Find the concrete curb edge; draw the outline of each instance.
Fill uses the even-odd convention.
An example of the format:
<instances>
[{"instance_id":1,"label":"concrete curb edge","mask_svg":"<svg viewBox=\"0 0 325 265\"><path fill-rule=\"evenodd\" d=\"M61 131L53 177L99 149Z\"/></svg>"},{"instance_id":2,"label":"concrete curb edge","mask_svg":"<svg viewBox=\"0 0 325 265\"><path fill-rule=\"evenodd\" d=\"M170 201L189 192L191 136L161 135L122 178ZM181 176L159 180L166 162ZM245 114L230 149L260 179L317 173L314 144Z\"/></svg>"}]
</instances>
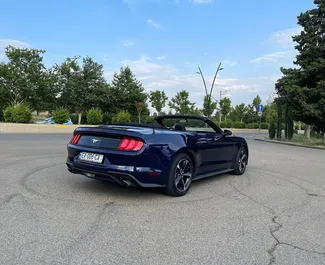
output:
<instances>
[{"instance_id":1,"label":"concrete curb edge","mask_svg":"<svg viewBox=\"0 0 325 265\"><path fill-rule=\"evenodd\" d=\"M254 138L255 141L257 141L271 143L283 145L285 145L299 147L307 148L312 149L321 150L325 151L325 147L313 146L308 145L304 145L292 143L276 141L264 139L258 138Z\"/></svg>"}]
</instances>

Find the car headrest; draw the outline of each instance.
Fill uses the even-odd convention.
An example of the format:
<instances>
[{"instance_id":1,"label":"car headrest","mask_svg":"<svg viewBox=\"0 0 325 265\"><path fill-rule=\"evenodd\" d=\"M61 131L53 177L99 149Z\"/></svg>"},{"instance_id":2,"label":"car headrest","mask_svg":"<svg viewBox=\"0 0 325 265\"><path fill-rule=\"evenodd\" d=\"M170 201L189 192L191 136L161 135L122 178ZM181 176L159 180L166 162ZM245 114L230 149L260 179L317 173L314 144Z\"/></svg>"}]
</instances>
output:
<instances>
[{"instance_id":1,"label":"car headrest","mask_svg":"<svg viewBox=\"0 0 325 265\"><path fill-rule=\"evenodd\" d=\"M175 130L180 131L186 131L186 129L184 125L182 124L177 123L176 125L175 123L175 128L174 126Z\"/></svg>"}]
</instances>

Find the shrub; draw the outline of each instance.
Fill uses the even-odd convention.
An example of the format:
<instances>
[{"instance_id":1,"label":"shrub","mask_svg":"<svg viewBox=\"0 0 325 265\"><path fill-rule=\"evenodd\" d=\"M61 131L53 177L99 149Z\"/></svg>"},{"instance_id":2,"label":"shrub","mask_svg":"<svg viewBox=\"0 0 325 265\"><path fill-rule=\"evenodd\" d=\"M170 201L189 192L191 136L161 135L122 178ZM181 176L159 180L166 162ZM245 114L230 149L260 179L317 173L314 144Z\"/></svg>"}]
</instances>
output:
<instances>
[{"instance_id":1,"label":"shrub","mask_svg":"<svg viewBox=\"0 0 325 265\"><path fill-rule=\"evenodd\" d=\"M53 113L53 117L56 123L61 124L65 123L68 121L70 114L69 116L69 111L67 109L63 108L57 108Z\"/></svg>"},{"instance_id":2,"label":"shrub","mask_svg":"<svg viewBox=\"0 0 325 265\"><path fill-rule=\"evenodd\" d=\"M274 139L276 134L276 125L274 120L272 119L271 119L269 127L269 137L270 139Z\"/></svg>"},{"instance_id":3,"label":"shrub","mask_svg":"<svg viewBox=\"0 0 325 265\"><path fill-rule=\"evenodd\" d=\"M232 128L233 126L233 122L230 120L226 120L225 123L225 128Z\"/></svg>"},{"instance_id":4,"label":"shrub","mask_svg":"<svg viewBox=\"0 0 325 265\"><path fill-rule=\"evenodd\" d=\"M269 127L268 123L261 123L261 129L268 129Z\"/></svg>"},{"instance_id":5,"label":"shrub","mask_svg":"<svg viewBox=\"0 0 325 265\"><path fill-rule=\"evenodd\" d=\"M155 123L154 117L153 116L143 115L145 116L141 116L141 122L144 123Z\"/></svg>"},{"instance_id":6,"label":"shrub","mask_svg":"<svg viewBox=\"0 0 325 265\"><path fill-rule=\"evenodd\" d=\"M87 123L91 125L97 125L102 123L103 119L103 115L101 110L99 109L91 108L87 113Z\"/></svg>"},{"instance_id":7,"label":"shrub","mask_svg":"<svg viewBox=\"0 0 325 265\"><path fill-rule=\"evenodd\" d=\"M117 115L112 118L112 122L115 123L127 123L131 121L131 117L130 112L122 110L124 111L120 111Z\"/></svg>"},{"instance_id":8,"label":"shrub","mask_svg":"<svg viewBox=\"0 0 325 265\"><path fill-rule=\"evenodd\" d=\"M19 105L14 108L13 116L14 122L19 123L30 123L30 122L32 118L32 112L28 106L20 105Z\"/></svg>"},{"instance_id":9,"label":"shrub","mask_svg":"<svg viewBox=\"0 0 325 265\"><path fill-rule=\"evenodd\" d=\"M15 107L11 106L8 106L3 112L5 122L13 122L15 121L14 118Z\"/></svg>"},{"instance_id":10,"label":"shrub","mask_svg":"<svg viewBox=\"0 0 325 265\"><path fill-rule=\"evenodd\" d=\"M249 129L258 129L259 128L259 124L257 123L248 123L247 125L246 123L246 128Z\"/></svg>"},{"instance_id":11,"label":"shrub","mask_svg":"<svg viewBox=\"0 0 325 265\"><path fill-rule=\"evenodd\" d=\"M219 123L217 124L222 128L226 128L226 123L223 121L222 121Z\"/></svg>"},{"instance_id":12,"label":"shrub","mask_svg":"<svg viewBox=\"0 0 325 265\"><path fill-rule=\"evenodd\" d=\"M233 127L239 129L245 128L245 123L243 122L237 121L236 123L235 121Z\"/></svg>"}]
</instances>

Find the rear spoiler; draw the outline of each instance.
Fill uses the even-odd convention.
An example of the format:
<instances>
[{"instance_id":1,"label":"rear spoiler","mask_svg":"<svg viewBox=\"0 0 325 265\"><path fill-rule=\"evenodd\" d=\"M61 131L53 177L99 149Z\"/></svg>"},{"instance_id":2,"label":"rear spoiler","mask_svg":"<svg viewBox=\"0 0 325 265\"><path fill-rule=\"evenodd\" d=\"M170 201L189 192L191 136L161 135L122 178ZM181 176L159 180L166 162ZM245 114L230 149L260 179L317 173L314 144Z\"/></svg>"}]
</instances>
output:
<instances>
[{"instance_id":1,"label":"rear spoiler","mask_svg":"<svg viewBox=\"0 0 325 265\"><path fill-rule=\"evenodd\" d=\"M151 128L147 128L142 132L136 131L131 128L121 127L110 128L110 126L100 126L98 127L79 127L75 129L73 134L79 133L83 134L94 135L102 135L121 136L125 136L138 138L142 138L143 135L148 134L153 134L155 129ZM135 126L134 129L136 129Z\"/></svg>"}]
</instances>

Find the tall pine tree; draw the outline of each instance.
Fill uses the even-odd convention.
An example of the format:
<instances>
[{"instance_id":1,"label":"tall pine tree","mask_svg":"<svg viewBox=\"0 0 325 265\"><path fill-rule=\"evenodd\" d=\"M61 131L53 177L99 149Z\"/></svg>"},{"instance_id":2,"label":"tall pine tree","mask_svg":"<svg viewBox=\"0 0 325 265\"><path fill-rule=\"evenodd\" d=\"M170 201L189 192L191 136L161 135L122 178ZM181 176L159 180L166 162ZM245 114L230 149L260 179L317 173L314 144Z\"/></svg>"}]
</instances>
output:
<instances>
[{"instance_id":1,"label":"tall pine tree","mask_svg":"<svg viewBox=\"0 0 325 265\"><path fill-rule=\"evenodd\" d=\"M325 0L314 0L315 8L302 13L298 17L298 24L303 28L299 35L293 37L293 41L297 43L295 47L298 52L295 63L298 67L294 69L290 69L280 68L284 76L277 82L276 89L278 93L282 98L282 103L289 112L285 114L296 119L315 126L316 130L325 131L325 42Z\"/></svg>"},{"instance_id":2,"label":"tall pine tree","mask_svg":"<svg viewBox=\"0 0 325 265\"><path fill-rule=\"evenodd\" d=\"M147 99L147 95L144 91L144 89L140 81L138 81L133 73L129 67L122 67L119 74L115 73L112 81L112 85L110 91L111 95L112 107L110 112L116 113L121 110L127 111L133 116L138 116L138 112L136 106L135 108L137 102L145 103L145 109L142 111L144 112L149 109L146 104Z\"/></svg>"}]
</instances>

